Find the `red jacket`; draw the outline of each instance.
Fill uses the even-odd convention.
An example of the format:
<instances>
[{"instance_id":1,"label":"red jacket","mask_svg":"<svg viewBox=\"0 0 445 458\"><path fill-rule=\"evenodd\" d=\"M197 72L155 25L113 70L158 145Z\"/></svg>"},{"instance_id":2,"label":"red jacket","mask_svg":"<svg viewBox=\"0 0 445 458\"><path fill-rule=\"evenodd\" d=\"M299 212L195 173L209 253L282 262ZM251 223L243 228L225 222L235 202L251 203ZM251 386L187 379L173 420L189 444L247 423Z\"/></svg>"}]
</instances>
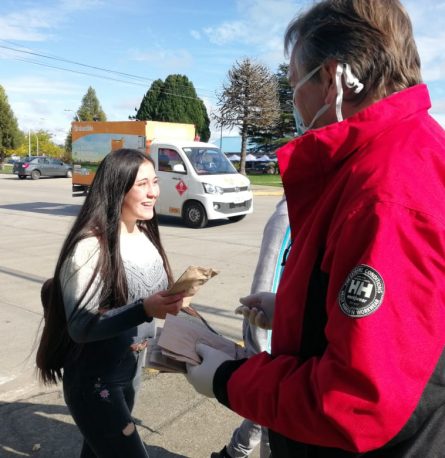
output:
<instances>
[{"instance_id":1,"label":"red jacket","mask_svg":"<svg viewBox=\"0 0 445 458\"><path fill-rule=\"evenodd\" d=\"M241 415L270 428L272 452L276 456L341 456L338 449L351 452L343 456L375 450L382 451L371 456L444 456L445 446L445 132L427 113L430 103L426 86L418 85L387 97L342 122L311 131L284 146L278 154L294 240L277 295L273 327L272 354L262 353L242 362L227 362L215 373L214 388L217 398Z\"/></svg>"}]
</instances>

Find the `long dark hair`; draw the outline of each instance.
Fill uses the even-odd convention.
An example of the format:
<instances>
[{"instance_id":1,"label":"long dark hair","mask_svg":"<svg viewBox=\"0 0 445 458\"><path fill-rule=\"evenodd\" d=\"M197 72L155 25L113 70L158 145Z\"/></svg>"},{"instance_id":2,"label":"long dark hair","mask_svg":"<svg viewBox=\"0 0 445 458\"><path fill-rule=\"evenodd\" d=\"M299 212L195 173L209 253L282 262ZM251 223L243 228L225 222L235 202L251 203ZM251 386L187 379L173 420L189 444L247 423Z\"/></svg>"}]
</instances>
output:
<instances>
[{"instance_id":1,"label":"long dark hair","mask_svg":"<svg viewBox=\"0 0 445 458\"><path fill-rule=\"evenodd\" d=\"M65 261L80 241L91 236L97 237L100 249L99 259L94 273L76 306L76 311L98 274L101 279L100 292L100 308L114 308L126 304L128 293L126 277L121 257L119 240L121 211L124 197L134 184L140 165L147 160L154 165L153 160L140 151L133 149L119 149L108 154L99 165L89 192L71 229L66 238L61 250L55 270L52 285L48 296L44 327L37 351L36 362L40 379L46 384L57 383L62 377L62 369L67 353L79 351L79 344L75 344L69 336L67 324L71 317L65 315L60 278L61 269ZM172 281L172 273L164 250L161 243L156 212L151 220L137 222L138 227L156 247L161 255L170 285Z\"/></svg>"}]
</instances>

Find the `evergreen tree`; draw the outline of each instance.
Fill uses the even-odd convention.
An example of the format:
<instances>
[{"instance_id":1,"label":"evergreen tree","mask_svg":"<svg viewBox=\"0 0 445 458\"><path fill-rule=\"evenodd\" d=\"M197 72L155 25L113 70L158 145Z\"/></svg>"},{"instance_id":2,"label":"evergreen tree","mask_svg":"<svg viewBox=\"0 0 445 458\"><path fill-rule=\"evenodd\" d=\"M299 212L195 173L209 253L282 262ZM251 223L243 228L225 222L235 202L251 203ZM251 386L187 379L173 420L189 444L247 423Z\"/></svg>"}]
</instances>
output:
<instances>
[{"instance_id":1,"label":"evergreen tree","mask_svg":"<svg viewBox=\"0 0 445 458\"><path fill-rule=\"evenodd\" d=\"M142 100L140 106L136 111L135 119L185 123L191 123L195 125L196 132L200 137L202 141L207 141L210 136L210 131L209 127L210 123L206 108L203 102L197 95L193 84L186 76L175 74L168 76L164 82L159 79L154 81Z\"/></svg>"},{"instance_id":2,"label":"evergreen tree","mask_svg":"<svg viewBox=\"0 0 445 458\"><path fill-rule=\"evenodd\" d=\"M160 79L156 79L152 84L150 88L144 96L135 117L134 118L140 120L158 120L158 114L159 100L161 96L163 90L164 82Z\"/></svg>"},{"instance_id":3,"label":"evergreen tree","mask_svg":"<svg viewBox=\"0 0 445 458\"><path fill-rule=\"evenodd\" d=\"M295 135L295 123L293 113L293 91L288 80L288 64L280 64L275 75L278 87L278 94L280 109L280 114L276 125L266 129L255 127L249 128L249 138L255 143L259 145L265 145L272 149L276 148L291 140Z\"/></svg>"},{"instance_id":4,"label":"evergreen tree","mask_svg":"<svg viewBox=\"0 0 445 458\"><path fill-rule=\"evenodd\" d=\"M280 117L275 129L275 137L279 139L282 138L293 138L295 135L295 122L293 114L293 90L289 83L288 77L289 65L287 64L280 64L277 72L275 76L276 76L278 84L278 91L280 107Z\"/></svg>"},{"instance_id":5,"label":"evergreen tree","mask_svg":"<svg viewBox=\"0 0 445 458\"><path fill-rule=\"evenodd\" d=\"M3 161L6 154L6 150L16 148L20 143L22 135L18 127L17 121L9 104L8 98L3 87L0 84L0 161Z\"/></svg>"},{"instance_id":6,"label":"evergreen tree","mask_svg":"<svg viewBox=\"0 0 445 458\"><path fill-rule=\"evenodd\" d=\"M80 108L77 111L73 121L106 121L107 119L105 112L103 111L94 89L90 86L87 91L85 95L83 96ZM65 149L68 155L70 155L72 151L72 139L71 128L65 140Z\"/></svg>"},{"instance_id":7,"label":"evergreen tree","mask_svg":"<svg viewBox=\"0 0 445 458\"><path fill-rule=\"evenodd\" d=\"M106 121L107 119L98 99L95 90L90 86L85 94L82 99L81 105L77 112L78 120L81 121Z\"/></svg>"},{"instance_id":8,"label":"evergreen tree","mask_svg":"<svg viewBox=\"0 0 445 458\"><path fill-rule=\"evenodd\" d=\"M245 164L247 145L247 139L252 129L269 129L275 125L279 117L279 102L277 90L277 81L274 75L263 65L246 58L241 62L236 62L228 74L228 83L223 85L223 90L218 96L219 113L213 115L219 126L240 127L241 149L240 172L245 174Z\"/></svg>"}]
</instances>

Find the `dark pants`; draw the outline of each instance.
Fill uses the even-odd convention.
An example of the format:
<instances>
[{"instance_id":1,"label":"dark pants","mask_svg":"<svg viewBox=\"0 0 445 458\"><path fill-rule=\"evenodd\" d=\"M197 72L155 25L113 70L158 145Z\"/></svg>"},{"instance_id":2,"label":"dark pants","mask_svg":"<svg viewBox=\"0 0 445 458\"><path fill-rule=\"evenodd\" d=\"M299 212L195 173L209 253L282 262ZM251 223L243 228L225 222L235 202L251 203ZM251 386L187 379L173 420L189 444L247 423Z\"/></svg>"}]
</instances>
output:
<instances>
[{"instance_id":1,"label":"dark pants","mask_svg":"<svg viewBox=\"0 0 445 458\"><path fill-rule=\"evenodd\" d=\"M119 377L100 377L80 381L78 375L65 372L63 385L65 401L75 422L83 436L84 441L80 458L147 458L148 454L142 441L134 425L131 413L134 405L136 391L140 377L135 364L124 364L128 368L119 372ZM123 431L128 425L132 425L133 432L125 435Z\"/></svg>"}]
</instances>

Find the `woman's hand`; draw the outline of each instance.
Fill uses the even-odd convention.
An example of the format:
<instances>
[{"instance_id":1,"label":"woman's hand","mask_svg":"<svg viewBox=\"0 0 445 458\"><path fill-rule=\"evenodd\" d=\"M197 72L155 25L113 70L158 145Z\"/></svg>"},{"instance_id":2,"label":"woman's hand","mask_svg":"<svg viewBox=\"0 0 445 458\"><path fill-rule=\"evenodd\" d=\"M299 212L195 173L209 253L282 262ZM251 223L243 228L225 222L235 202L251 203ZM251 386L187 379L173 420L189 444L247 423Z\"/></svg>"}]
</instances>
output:
<instances>
[{"instance_id":1,"label":"woman's hand","mask_svg":"<svg viewBox=\"0 0 445 458\"><path fill-rule=\"evenodd\" d=\"M165 319L166 314L177 315L181 308L184 296L184 294L182 293L171 295L166 291L162 291L144 299L144 309L147 316L156 318Z\"/></svg>"}]
</instances>

